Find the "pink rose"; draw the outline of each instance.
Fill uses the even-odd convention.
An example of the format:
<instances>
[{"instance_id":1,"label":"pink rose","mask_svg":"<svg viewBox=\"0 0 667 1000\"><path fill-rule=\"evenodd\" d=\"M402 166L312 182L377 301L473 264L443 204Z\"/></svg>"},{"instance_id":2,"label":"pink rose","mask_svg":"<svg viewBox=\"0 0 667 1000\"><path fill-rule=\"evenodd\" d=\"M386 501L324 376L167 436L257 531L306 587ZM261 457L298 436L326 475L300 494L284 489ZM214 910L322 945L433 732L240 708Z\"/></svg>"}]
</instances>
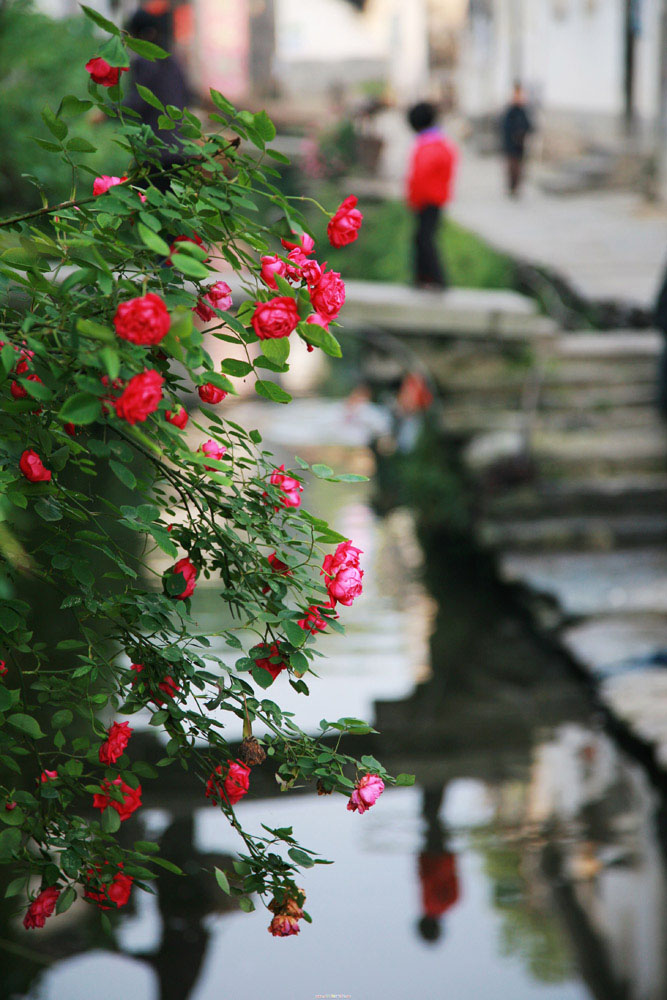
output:
<instances>
[{"instance_id":1,"label":"pink rose","mask_svg":"<svg viewBox=\"0 0 667 1000\"><path fill-rule=\"evenodd\" d=\"M331 245L337 248L343 247L357 240L359 230L362 224L363 215L356 207L358 199L354 196L348 196L341 204L336 212L328 223L327 234Z\"/></svg>"},{"instance_id":2,"label":"pink rose","mask_svg":"<svg viewBox=\"0 0 667 1000\"><path fill-rule=\"evenodd\" d=\"M223 458L227 450L226 446L218 444L215 440L210 439L202 444L198 450L210 458L219 461ZM218 471L211 467L205 465L204 468L208 471Z\"/></svg>"},{"instance_id":3,"label":"pink rose","mask_svg":"<svg viewBox=\"0 0 667 1000\"><path fill-rule=\"evenodd\" d=\"M357 783L351 795L346 808L351 811L358 811L361 815L370 808L375 803L385 787L383 780L378 775L372 774L366 774Z\"/></svg>"},{"instance_id":4,"label":"pink rose","mask_svg":"<svg viewBox=\"0 0 667 1000\"><path fill-rule=\"evenodd\" d=\"M94 83L107 87L118 85L120 73L129 71L127 67L113 67L105 60L99 57L94 57L84 67L89 73Z\"/></svg>"},{"instance_id":5,"label":"pink rose","mask_svg":"<svg viewBox=\"0 0 667 1000\"><path fill-rule=\"evenodd\" d=\"M295 935L301 932L297 918L288 914L276 914L273 918L267 930L273 935L281 937Z\"/></svg>"},{"instance_id":6,"label":"pink rose","mask_svg":"<svg viewBox=\"0 0 667 1000\"><path fill-rule=\"evenodd\" d=\"M271 339L289 336L296 327L299 321L299 316L295 300L287 296L273 298L267 302L257 302L252 318L252 325L259 339Z\"/></svg>"},{"instance_id":7,"label":"pink rose","mask_svg":"<svg viewBox=\"0 0 667 1000\"><path fill-rule=\"evenodd\" d=\"M104 780L101 785L102 792L93 795L93 807L98 808L102 811L110 806L118 812L121 822L130 817L141 805L141 796L142 790L140 784L136 789L126 784L119 775L111 782ZM119 788L123 796L122 802L110 797L108 793L113 785Z\"/></svg>"},{"instance_id":8,"label":"pink rose","mask_svg":"<svg viewBox=\"0 0 667 1000\"><path fill-rule=\"evenodd\" d=\"M338 316L345 301L345 286L338 272L329 271L323 273L317 286L310 291L310 300L316 312L328 322L335 320Z\"/></svg>"},{"instance_id":9,"label":"pink rose","mask_svg":"<svg viewBox=\"0 0 667 1000\"><path fill-rule=\"evenodd\" d=\"M298 249L307 255L313 252L315 244L314 239L306 233L297 233L293 232L291 236L295 237L295 241L285 239L281 239L281 243L287 251Z\"/></svg>"},{"instance_id":10,"label":"pink rose","mask_svg":"<svg viewBox=\"0 0 667 1000\"><path fill-rule=\"evenodd\" d=\"M164 301L156 294L150 292L143 296L134 298L119 305L113 320L117 335L123 339L141 346L150 346L159 343L169 331L171 320Z\"/></svg>"},{"instance_id":11,"label":"pink rose","mask_svg":"<svg viewBox=\"0 0 667 1000\"><path fill-rule=\"evenodd\" d=\"M193 309L202 320L207 322L215 318L215 313L212 309L218 309L222 311L230 310L232 303L231 288L225 281L219 281L211 286Z\"/></svg>"},{"instance_id":12,"label":"pink rose","mask_svg":"<svg viewBox=\"0 0 667 1000\"><path fill-rule=\"evenodd\" d=\"M322 268L316 260L307 259L301 266L301 274L309 289L313 289L318 285L322 275Z\"/></svg>"},{"instance_id":13,"label":"pink rose","mask_svg":"<svg viewBox=\"0 0 667 1000\"><path fill-rule=\"evenodd\" d=\"M33 449L28 449L23 452L19 461L19 468L27 480L33 483L50 481L52 477L52 472L43 465L42 461L37 452Z\"/></svg>"},{"instance_id":14,"label":"pink rose","mask_svg":"<svg viewBox=\"0 0 667 1000\"><path fill-rule=\"evenodd\" d=\"M270 483L278 488L282 493L280 500L283 506L296 508L300 506L301 500L300 494L303 490L302 484L295 478L288 476L284 473L285 467L283 463L279 468L273 472L270 478ZM274 510L280 510L277 506Z\"/></svg>"},{"instance_id":15,"label":"pink rose","mask_svg":"<svg viewBox=\"0 0 667 1000\"><path fill-rule=\"evenodd\" d=\"M252 648L256 651L266 652L265 656L255 660L255 665L260 668L268 671L274 680L283 670L288 668L288 663L281 659L281 654L278 642L270 645L264 643Z\"/></svg>"},{"instance_id":16,"label":"pink rose","mask_svg":"<svg viewBox=\"0 0 667 1000\"><path fill-rule=\"evenodd\" d=\"M324 558L321 574L325 574L325 584L333 606L337 602L347 606L351 605L356 597L361 594L363 572L359 566L359 557L361 550L352 545L349 541L344 541L338 545L334 554L329 554Z\"/></svg>"},{"instance_id":17,"label":"pink rose","mask_svg":"<svg viewBox=\"0 0 667 1000\"><path fill-rule=\"evenodd\" d=\"M51 916L53 912L58 898L60 894L60 890L55 887L49 887L40 892L36 899L32 901L22 923L26 929L42 928L45 924L45 920Z\"/></svg>"},{"instance_id":18,"label":"pink rose","mask_svg":"<svg viewBox=\"0 0 667 1000\"><path fill-rule=\"evenodd\" d=\"M284 260L276 255L261 256L261 267L260 276L262 281L270 288L277 290L277 283L274 275L285 276L286 272L286 264Z\"/></svg>"},{"instance_id":19,"label":"pink rose","mask_svg":"<svg viewBox=\"0 0 667 1000\"><path fill-rule=\"evenodd\" d=\"M302 278L302 265L308 262L308 258L299 247L289 252L288 257L288 261L286 264L286 275L289 280L293 282L300 282Z\"/></svg>"},{"instance_id":20,"label":"pink rose","mask_svg":"<svg viewBox=\"0 0 667 1000\"><path fill-rule=\"evenodd\" d=\"M103 175L94 180L92 192L94 196L98 196L108 191L110 187L118 185L125 182L128 179L126 175L122 177Z\"/></svg>"},{"instance_id":21,"label":"pink rose","mask_svg":"<svg viewBox=\"0 0 667 1000\"><path fill-rule=\"evenodd\" d=\"M201 400L206 403L211 404L216 404L222 401L227 396L227 392L221 389L212 383L208 382L196 387Z\"/></svg>"},{"instance_id":22,"label":"pink rose","mask_svg":"<svg viewBox=\"0 0 667 1000\"><path fill-rule=\"evenodd\" d=\"M149 369L131 378L123 393L113 403L117 416L125 420L132 425L136 423L145 421L149 415L157 409L162 398L162 387L164 380L155 369Z\"/></svg>"},{"instance_id":23,"label":"pink rose","mask_svg":"<svg viewBox=\"0 0 667 1000\"><path fill-rule=\"evenodd\" d=\"M133 731L127 722L119 723L113 722L108 731L107 740L99 747L99 758L100 762L109 766L117 761L124 752L126 748Z\"/></svg>"},{"instance_id":24,"label":"pink rose","mask_svg":"<svg viewBox=\"0 0 667 1000\"><path fill-rule=\"evenodd\" d=\"M327 330L329 325L329 321L320 315L320 314L316 312L308 315L306 322L314 325L318 325Z\"/></svg>"},{"instance_id":25,"label":"pink rose","mask_svg":"<svg viewBox=\"0 0 667 1000\"><path fill-rule=\"evenodd\" d=\"M239 761L232 761L225 769L223 782L217 780L216 774L222 778L223 772L222 765L218 765L207 781L205 797L210 798L215 805L218 800L226 801L233 806L246 795L249 789L250 768Z\"/></svg>"},{"instance_id":26,"label":"pink rose","mask_svg":"<svg viewBox=\"0 0 667 1000\"><path fill-rule=\"evenodd\" d=\"M326 630L327 620L321 617L319 607L315 605L310 605L304 617L296 622L304 631L308 631L312 634Z\"/></svg>"},{"instance_id":27,"label":"pink rose","mask_svg":"<svg viewBox=\"0 0 667 1000\"><path fill-rule=\"evenodd\" d=\"M180 429L184 429L188 421L189 416L186 410L181 406L178 410L174 411L167 410L165 413L165 419L170 423Z\"/></svg>"},{"instance_id":28,"label":"pink rose","mask_svg":"<svg viewBox=\"0 0 667 1000\"><path fill-rule=\"evenodd\" d=\"M188 557L183 557L173 566L169 572L182 575L185 581L185 588L182 593L175 595L176 599L183 600L191 596L195 588L196 580L198 573L197 569Z\"/></svg>"}]
</instances>

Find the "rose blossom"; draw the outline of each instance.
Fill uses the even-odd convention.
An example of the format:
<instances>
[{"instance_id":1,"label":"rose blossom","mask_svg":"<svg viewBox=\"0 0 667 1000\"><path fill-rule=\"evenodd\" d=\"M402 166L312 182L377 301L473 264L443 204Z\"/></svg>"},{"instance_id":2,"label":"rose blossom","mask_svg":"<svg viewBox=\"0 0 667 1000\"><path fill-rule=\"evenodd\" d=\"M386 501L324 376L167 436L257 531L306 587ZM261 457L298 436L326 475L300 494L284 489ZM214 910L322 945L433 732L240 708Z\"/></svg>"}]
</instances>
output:
<instances>
[{"instance_id":1,"label":"rose blossom","mask_svg":"<svg viewBox=\"0 0 667 1000\"><path fill-rule=\"evenodd\" d=\"M362 551L352 545L348 540L339 544L334 554L327 555L324 559L321 574L325 574L325 584L333 606L337 602L347 606L351 605L354 599L361 594L363 571L359 566L359 556Z\"/></svg>"},{"instance_id":2,"label":"rose blossom","mask_svg":"<svg viewBox=\"0 0 667 1000\"><path fill-rule=\"evenodd\" d=\"M292 236L295 237L295 241L285 239L281 239L281 243L287 251L298 249L307 255L313 252L315 244L314 240L308 233L298 233L292 232Z\"/></svg>"},{"instance_id":3,"label":"rose blossom","mask_svg":"<svg viewBox=\"0 0 667 1000\"><path fill-rule=\"evenodd\" d=\"M267 908L276 915L281 914L290 916L300 920L303 916L303 903L305 903L306 897L305 891L301 888L297 888L298 897L302 900L301 904L298 903L296 898L286 894L280 903L274 895Z\"/></svg>"},{"instance_id":4,"label":"rose blossom","mask_svg":"<svg viewBox=\"0 0 667 1000\"><path fill-rule=\"evenodd\" d=\"M308 257L298 247L288 253L288 261L286 264L286 275L289 280L293 282L299 282L302 278L302 265L308 261Z\"/></svg>"},{"instance_id":5,"label":"rose blossom","mask_svg":"<svg viewBox=\"0 0 667 1000\"><path fill-rule=\"evenodd\" d=\"M278 575L291 576L292 573L288 565L278 559L276 553L272 552L267 558L270 567L273 572ZM262 593L266 594L270 592L271 588L267 583L262 588Z\"/></svg>"},{"instance_id":6,"label":"rose blossom","mask_svg":"<svg viewBox=\"0 0 667 1000\"><path fill-rule=\"evenodd\" d=\"M346 808L351 811L358 811L361 815L370 808L376 801L385 788L384 782L378 775L372 774L365 774L357 783L351 795Z\"/></svg>"},{"instance_id":7,"label":"rose blossom","mask_svg":"<svg viewBox=\"0 0 667 1000\"><path fill-rule=\"evenodd\" d=\"M132 425L136 423L145 421L149 415L157 409L162 398L162 387L164 380L155 369L150 369L132 377L121 396L113 401L117 416L125 420Z\"/></svg>"},{"instance_id":8,"label":"rose blossom","mask_svg":"<svg viewBox=\"0 0 667 1000\"><path fill-rule=\"evenodd\" d=\"M227 450L226 446L222 445L211 439L210 439L201 445L198 450L210 458L219 461L223 458ZM204 468L208 471L218 471L212 467L204 465Z\"/></svg>"},{"instance_id":9,"label":"rose blossom","mask_svg":"<svg viewBox=\"0 0 667 1000\"><path fill-rule=\"evenodd\" d=\"M267 302L256 302L251 322L257 336L261 339L273 339L289 336L296 327L299 321L299 316L295 300L288 296L274 297Z\"/></svg>"},{"instance_id":10,"label":"rose blossom","mask_svg":"<svg viewBox=\"0 0 667 1000\"><path fill-rule=\"evenodd\" d=\"M343 247L355 241L362 223L363 215L356 207L358 199L354 196L348 196L341 204L336 212L330 220L327 227L327 234L331 245L337 248Z\"/></svg>"},{"instance_id":11,"label":"rose blossom","mask_svg":"<svg viewBox=\"0 0 667 1000\"><path fill-rule=\"evenodd\" d=\"M198 303L193 309L201 319L207 322L215 318L214 308L224 311L230 310L232 303L231 288L225 281L219 281L209 287L204 296L199 299Z\"/></svg>"},{"instance_id":12,"label":"rose blossom","mask_svg":"<svg viewBox=\"0 0 667 1000\"><path fill-rule=\"evenodd\" d=\"M112 67L105 59L98 57L94 57L85 66L91 77L94 82L105 87L110 87L118 84L120 73L129 71L127 67Z\"/></svg>"},{"instance_id":13,"label":"rose blossom","mask_svg":"<svg viewBox=\"0 0 667 1000\"><path fill-rule=\"evenodd\" d=\"M117 335L124 340L143 346L153 345L159 343L169 331L171 320L165 304L159 295L150 292L143 296L134 298L119 305L113 320Z\"/></svg>"},{"instance_id":14,"label":"rose blossom","mask_svg":"<svg viewBox=\"0 0 667 1000\"><path fill-rule=\"evenodd\" d=\"M276 274L282 277L286 275L286 264L284 260L276 255L266 255L261 257L261 267L260 276L262 281L269 287L275 290L278 288L275 278Z\"/></svg>"},{"instance_id":15,"label":"rose blossom","mask_svg":"<svg viewBox=\"0 0 667 1000\"><path fill-rule=\"evenodd\" d=\"M17 381L12 381L10 388L11 394L15 399L19 399L26 398L28 394L27 389ZM36 374L32 373L27 375L26 379L29 381L41 383L43 381Z\"/></svg>"},{"instance_id":16,"label":"rose blossom","mask_svg":"<svg viewBox=\"0 0 667 1000\"><path fill-rule=\"evenodd\" d=\"M304 617L296 622L304 631L308 631L312 634L325 630L327 625L327 620L321 617L320 613L320 608L316 605L310 605Z\"/></svg>"},{"instance_id":17,"label":"rose blossom","mask_svg":"<svg viewBox=\"0 0 667 1000\"><path fill-rule=\"evenodd\" d=\"M205 245L199 234L195 234L192 236L181 235L175 238L174 242L171 245L169 255L167 259L167 263L170 267L172 264L171 258L174 253L178 253L179 251L178 243L183 242L191 242L205 249ZM205 260L209 260L208 256Z\"/></svg>"},{"instance_id":18,"label":"rose blossom","mask_svg":"<svg viewBox=\"0 0 667 1000\"><path fill-rule=\"evenodd\" d=\"M183 600L191 596L195 588L198 570L187 556L182 558L173 566L169 572L176 574L181 574L185 580L185 589L179 595L174 595L176 599Z\"/></svg>"},{"instance_id":19,"label":"rose blossom","mask_svg":"<svg viewBox=\"0 0 667 1000\"><path fill-rule=\"evenodd\" d=\"M174 411L167 410L165 413L165 419L170 423L180 429L184 429L189 419L189 416L186 410L181 406L178 410Z\"/></svg>"},{"instance_id":20,"label":"rose blossom","mask_svg":"<svg viewBox=\"0 0 667 1000\"><path fill-rule=\"evenodd\" d=\"M107 739L99 748L99 758L100 762L109 766L117 761L124 752L126 748L133 731L127 722L118 723L114 722L109 729Z\"/></svg>"},{"instance_id":21,"label":"rose blossom","mask_svg":"<svg viewBox=\"0 0 667 1000\"><path fill-rule=\"evenodd\" d=\"M328 271L323 273L317 286L310 291L310 300L316 312L328 322L335 320L338 316L345 301L345 286L338 272Z\"/></svg>"},{"instance_id":22,"label":"rose blossom","mask_svg":"<svg viewBox=\"0 0 667 1000\"><path fill-rule=\"evenodd\" d=\"M280 674L282 670L288 668L288 663L279 659L281 655L278 642L270 645L264 643L252 648L257 651L266 651L266 656L254 660L256 666L269 672L274 680Z\"/></svg>"},{"instance_id":23,"label":"rose blossom","mask_svg":"<svg viewBox=\"0 0 667 1000\"><path fill-rule=\"evenodd\" d=\"M40 779L40 783L46 783L50 780L57 779L58 775L57 770L46 770L46 769L41 772Z\"/></svg>"},{"instance_id":24,"label":"rose blossom","mask_svg":"<svg viewBox=\"0 0 667 1000\"><path fill-rule=\"evenodd\" d=\"M286 507L299 508L301 501L300 493L303 491L303 487L299 480L284 474L285 467L283 463L279 468L272 473L269 482L281 491L280 503ZM279 511L279 506L274 509Z\"/></svg>"},{"instance_id":25,"label":"rose blossom","mask_svg":"<svg viewBox=\"0 0 667 1000\"><path fill-rule=\"evenodd\" d=\"M322 268L316 260L306 259L301 268L302 277L306 282L309 289L315 288L321 279L322 273Z\"/></svg>"},{"instance_id":26,"label":"rose blossom","mask_svg":"<svg viewBox=\"0 0 667 1000\"><path fill-rule=\"evenodd\" d=\"M118 870L110 883L99 882L99 888L94 888L90 883L84 890L84 898L97 902L99 909L107 910L112 908L105 903L112 902L117 909L126 905L130 897L132 885L134 880L132 876L125 875L122 870L124 866L122 862L118 862ZM101 866L94 869L88 869L86 875L91 882L102 872ZM106 868L107 861L103 864Z\"/></svg>"},{"instance_id":27,"label":"rose blossom","mask_svg":"<svg viewBox=\"0 0 667 1000\"><path fill-rule=\"evenodd\" d=\"M218 799L226 801L233 806L248 793L249 787L250 768L239 761L232 761L226 769L222 783L216 779L216 775L223 776L222 765L218 765L207 781L205 796L212 800L212 804L216 804Z\"/></svg>"},{"instance_id":28,"label":"rose blossom","mask_svg":"<svg viewBox=\"0 0 667 1000\"><path fill-rule=\"evenodd\" d=\"M103 175L94 180L92 192L94 196L98 196L107 192L112 187L124 183L128 179L126 174L122 177Z\"/></svg>"},{"instance_id":29,"label":"rose blossom","mask_svg":"<svg viewBox=\"0 0 667 1000\"><path fill-rule=\"evenodd\" d=\"M17 808L18 803L14 800L10 800L12 801L7 801L5 804L5 811L10 812Z\"/></svg>"},{"instance_id":30,"label":"rose blossom","mask_svg":"<svg viewBox=\"0 0 667 1000\"><path fill-rule=\"evenodd\" d=\"M289 936L298 934L300 931L298 920L296 917L285 914L276 914L273 918L267 930L274 936Z\"/></svg>"},{"instance_id":31,"label":"rose blossom","mask_svg":"<svg viewBox=\"0 0 667 1000\"><path fill-rule=\"evenodd\" d=\"M93 807L98 808L102 811L108 807L115 809L119 815L121 822L130 817L141 805L141 784L136 789L126 784L119 775L111 782L104 780L101 785L102 792L93 795ZM112 798L108 794L112 785L119 787L124 797L122 801Z\"/></svg>"},{"instance_id":32,"label":"rose blossom","mask_svg":"<svg viewBox=\"0 0 667 1000\"><path fill-rule=\"evenodd\" d=\"M212 383L208 382L198 386L197 391L202 401L209 404L216 404L222 401L227 396L227 392L221 389Z\"/></svg>"},{"instance_id":33,"label":"rose blossom","mask_svg":"<svg viewBox=\"0 0 667 1000\"><path fill-rule=\"evenodd\" d=\"M4 660L0 660L0 677L6 675L8 671L8 666L7 668L6 663Z\"/></svg>"},{"instance_id":34,"label":"rose blossom","mask_svg":"<svg viewBox=\"0 0 667 1000\"><path fill-rule=\"evenodd\" d=\"M181 690L178 684L170 675L165 675L162 680L158 684L158 689L164 693L169 698L174 699L176 694ZM155 694L151 694L150 699L158 706L164 705L164 699ZM144 664L132 664L131 668L138 675L144 670ZM132 682L132 688L136 685L140 679L138 676Z\"/></svg>"},{"instance_id":35,"label":"rose blossom","mask_svg":"<svg viewBox=\"0 0 667 1000\"><path fill-rule=\"evenodd\" d=\"M58 898L60 894L60 890L55 887L49 887L40 892L36 899L32 901L23 921L24 927L28 929L40 928L44 927L45 920L51 916L53 912Z\"/></svg>"},{"instance_id":36,"label":"rose blossom","mask_svg":"<svg viewBox=\"0 0 667 1000\"><path fill-rule=\"evenodd\" d=\"M33 483L50 481L53 473L44 466L40 457L34 449L28 449L23 452L19 461L19 468L27 480Z\"/></svg>"}]
</instances>

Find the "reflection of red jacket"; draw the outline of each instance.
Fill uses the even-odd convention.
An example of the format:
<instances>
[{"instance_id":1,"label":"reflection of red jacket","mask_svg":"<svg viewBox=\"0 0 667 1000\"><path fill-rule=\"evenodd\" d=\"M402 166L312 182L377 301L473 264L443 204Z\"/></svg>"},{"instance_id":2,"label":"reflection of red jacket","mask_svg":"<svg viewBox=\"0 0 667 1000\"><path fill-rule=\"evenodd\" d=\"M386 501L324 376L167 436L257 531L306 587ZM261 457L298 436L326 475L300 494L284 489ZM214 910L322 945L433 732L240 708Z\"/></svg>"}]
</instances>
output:
<instances>
[{"instance_id":1,"label":"reflection of red jacket","mask_svg":"<svg viewBox=\"0 0 667 1000\"><path fill-rule=\"evenodd\" d=\"M422 908L425 916L434 917L439 917L455 905L459 898L459 886L456 868L456 855L448 851L440 853L423 853L419 855L419 875L422 888Z\"/></svg>"},{"instance_id":2,"label":"reflection of red jacket","mask_svg":"<svg viewBox=\"0 0 667 1000\"><path fill-rule=\"evenodd\" d=\"M428 129L419 134L413 148L407 184L407 199L411 208L419 210L428 205L442 206L451 200L453 192L453 183L458 157L458 150L455 144L437 129Z\"/></svg>"}]
</instances>

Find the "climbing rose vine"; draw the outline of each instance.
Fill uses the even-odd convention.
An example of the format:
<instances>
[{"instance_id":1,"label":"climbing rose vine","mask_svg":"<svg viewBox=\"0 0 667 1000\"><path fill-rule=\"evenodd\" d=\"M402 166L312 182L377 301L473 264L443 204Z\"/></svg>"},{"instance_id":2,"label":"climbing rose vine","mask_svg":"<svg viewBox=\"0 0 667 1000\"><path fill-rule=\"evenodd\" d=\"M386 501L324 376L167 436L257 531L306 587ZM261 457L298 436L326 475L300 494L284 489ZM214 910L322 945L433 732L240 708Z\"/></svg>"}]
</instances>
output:
<instances>
[{"instance_id":1,"label":"climbing rose vine","mask_svg":"<svg viewBox=\"0 0 667 1000\"><path fill-rule=\"evenodd\" d=\"M106 912L119 909L163 869L181 871L154 844L117 833L136 830L145 798L158 797L169 768L177 769L176 782L225 815L241 838L234 869L214 871L219 887L249 911L259 896L272 913L269 931L278 937L297 934L306 896L294 877L323 860L298 844L291 828L245 831L242 800L253 797L254 769L268 769L282 790L313 780L321 793L341 792L360 814L371 807L388 781L409 784L409 775L392 779L370 755L357 762L342 751L341 736L371 731L360 719L322 720L319 734L308 736L278 702L287 685L308 696L318 635L336 629L362 590L361 550L306 509L311 475L335 482L359 479L299 460L296 470L277 465L256 432L235 422L228 403L243 383L274 406L291 397L279 383L295 339L337 358L341 349L331 329L345 301L344 279L317 262L315 244L295 209L273 183L281 155L267 147L276 132L266 113L239 112L215 89L209 132L191 112L163 106L155 95L141 87L142 99L160 110L160 132L174 132L176 157L162 158L163 144L122 101L130 50L149 60L166 56L159 48L129 37L97 13L83 9L107 34L80 73L88 77L89 101L67 96L42 114L49 137L37 139L43 152L63 157L72 171L71 199L43 207L0 222L0 411L0 547L3 559L0 581L0 861L13 867L5 895L16 902L26 928L39 928L78 898ZM129 158L123 176L96 177L86 164L91 145L70 132L77 118L96 106ZM350 196L330 220L329 240L340 247L357 238L363 217ZM204 589L218 593L215 634L206 634L193 612ZM243 740L227 740L229 721L243 727Z\"/></svg>"}]
</instances>

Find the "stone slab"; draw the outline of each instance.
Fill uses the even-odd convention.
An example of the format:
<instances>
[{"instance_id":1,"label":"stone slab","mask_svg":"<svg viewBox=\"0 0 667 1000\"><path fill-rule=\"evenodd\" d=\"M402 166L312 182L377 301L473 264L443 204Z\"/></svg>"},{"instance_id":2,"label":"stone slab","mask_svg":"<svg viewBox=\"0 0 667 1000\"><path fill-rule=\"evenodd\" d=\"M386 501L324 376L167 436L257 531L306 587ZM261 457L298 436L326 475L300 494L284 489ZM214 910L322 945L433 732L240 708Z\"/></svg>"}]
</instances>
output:
<instances>
[{"instance_id":1,"label":"stone slab","mask_svg":"<svg viewBox=\"0 0 667 1000\"><path fill-rule=\"evenodd\" d=\"M591 619L565 629L560 635L560 641L566 649L582 667L594 674L602 676L611 676L646 667L646 662L655 656L657 651L667 651L667 617L636 614Z\"/></svg>"}]
</instances>

